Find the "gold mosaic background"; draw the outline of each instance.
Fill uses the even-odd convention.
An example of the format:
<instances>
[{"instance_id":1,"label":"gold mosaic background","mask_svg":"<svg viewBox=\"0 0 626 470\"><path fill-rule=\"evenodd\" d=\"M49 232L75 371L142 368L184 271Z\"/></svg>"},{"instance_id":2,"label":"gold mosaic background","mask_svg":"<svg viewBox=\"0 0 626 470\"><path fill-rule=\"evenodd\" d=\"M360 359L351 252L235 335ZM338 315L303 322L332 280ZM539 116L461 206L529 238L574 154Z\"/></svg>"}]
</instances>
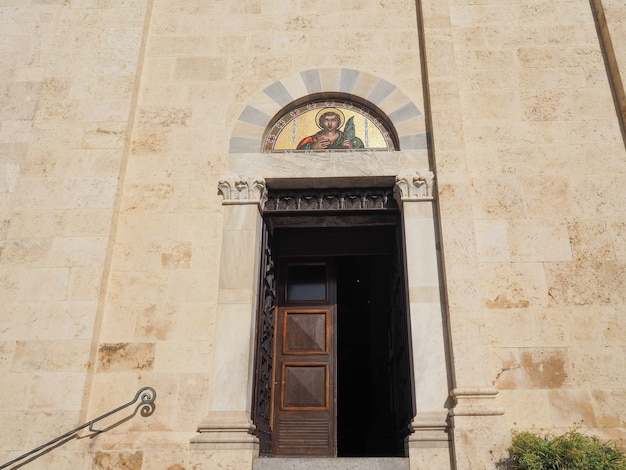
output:
<instances>
[{"instance_id":1,"label":"gold mosaic background","mask_svg":"<svg viewBox=\"0 0 626 470\"><path fill-rule=\"evenodd\" d=\"M391 138L391 133L384 125L383 121L370 110L366 108L347 101L323 101L311 102L293 109L286 113L276 121L264 140L264 151L295 151L299 142L303 139L318 132L320 128L317 121L319 112L324 109L333 108L342 116L341 130L345 130L345 124L350 117L354 117L356 136L363 141L365 149L374 150L389 150L395 147Z\"/></svg>"}]
</instances>

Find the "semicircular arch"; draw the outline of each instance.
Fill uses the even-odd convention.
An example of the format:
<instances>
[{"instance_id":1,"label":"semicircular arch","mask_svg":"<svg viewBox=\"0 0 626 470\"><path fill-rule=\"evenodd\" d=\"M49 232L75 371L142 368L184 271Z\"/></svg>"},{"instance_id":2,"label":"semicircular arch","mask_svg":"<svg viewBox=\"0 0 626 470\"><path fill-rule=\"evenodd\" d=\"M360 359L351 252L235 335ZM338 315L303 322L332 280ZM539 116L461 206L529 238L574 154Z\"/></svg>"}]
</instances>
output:
<instances>
[{"instance_id":1,"label":"semicircular arch","mask_svg":"<svg viewBox=\"0 0 626 470\"><path fill-rule=\"evenodd\" d=\"M317 96L327 93L331 96L337 94L354 96L371 103L385 114L396 133L400 150L427 150L428 144L425 116L423 112L405 93L392 83L382 78L369 73L347 68L324 68L307 70L293 74L271 84L255 96L241 113L234 127L229 144L229 153L257 153L261 152L264 133L274 117L284 108L294 102L303 100L308 96Z\"/></svg>"}]
</instances>

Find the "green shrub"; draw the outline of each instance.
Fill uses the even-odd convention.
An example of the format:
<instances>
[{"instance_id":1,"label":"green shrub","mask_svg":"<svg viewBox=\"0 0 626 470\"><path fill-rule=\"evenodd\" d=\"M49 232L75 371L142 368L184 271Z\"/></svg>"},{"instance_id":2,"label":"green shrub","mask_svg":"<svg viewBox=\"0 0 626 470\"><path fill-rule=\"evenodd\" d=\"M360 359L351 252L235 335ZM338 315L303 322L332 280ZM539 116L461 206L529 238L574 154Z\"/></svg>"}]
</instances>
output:
<instances>
[{"instance_id":1,"label":"green shrub","mask_svg":"<svg viewBox=\"0 0 626 470\"><path fill-rule=\"evenodd\" d=\"M596 437L584 435L574 429L560 436L542 435L529 432L514 432L511 446L509 450L513 468L527 470L626 470L626 455L612 443L602 442Z\"/></svg>"}]
</instances>

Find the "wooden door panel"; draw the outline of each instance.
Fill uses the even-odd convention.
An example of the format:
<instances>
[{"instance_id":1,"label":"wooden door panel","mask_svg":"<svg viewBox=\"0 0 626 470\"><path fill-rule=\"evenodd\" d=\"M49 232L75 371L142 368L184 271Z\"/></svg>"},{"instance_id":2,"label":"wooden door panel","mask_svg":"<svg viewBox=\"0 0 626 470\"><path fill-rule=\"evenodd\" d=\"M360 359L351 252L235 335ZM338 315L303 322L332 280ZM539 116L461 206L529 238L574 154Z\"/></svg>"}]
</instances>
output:
<instances>
[{"instance_id":1,"label":"wooden door panel","mask_svg":"<svg viewBox=\"0 0 626 470\"><path fill-rule=\"evenodd\" d=\"M275 433L277 447L280 451L281 455L305 455L328 456L328 450L331 446L331 435L329 431L330 425L327 416L320 416L310 415L305 417L297 416L281 416L278 421ZM306 442L306 446L302 445Z\"/></svg>"},{"instance_id":2,"label":"wooden door panel","mask_svg":"<svg viewBox=\"0 0 626 470\"><path fill-rule=\"evenodd\" d=\"M329 372L328 363L300 362L283 362L282 374L283 380L281 390L281 410L317 410L321 411L328 410L329 406Z\"/></svg>"},{"instance_id":3,"label":"wooden door panel","mask_svg":"<svg viewBox=\"0 0 626 470\"><path fill-rule=\"evenodd\" d=\"M308 310L304 311L298 310L285 310L284 314L283 337L283 354L329 354L329 339L330 317L328 310Z\"/></svg>"}]
</instances>

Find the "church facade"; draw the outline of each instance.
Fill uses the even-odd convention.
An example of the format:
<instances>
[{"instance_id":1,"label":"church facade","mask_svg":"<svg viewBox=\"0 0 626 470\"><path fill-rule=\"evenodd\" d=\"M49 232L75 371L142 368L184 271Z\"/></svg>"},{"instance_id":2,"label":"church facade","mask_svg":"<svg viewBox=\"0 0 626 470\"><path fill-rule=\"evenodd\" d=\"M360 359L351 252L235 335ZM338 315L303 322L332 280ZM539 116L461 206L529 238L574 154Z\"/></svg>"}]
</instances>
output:
<instances>
[{"instance_id":1,"label":"church facade","mask_svg":"<svg viewBox=\"0 0 626 470\"><path fill-rule=\"evenodd\" d=\"M0 465L138 397L144 398L28 458L28 468L258 469L281 458L384 459L389 468L436 469L504 468L514 430L560 433L575 427L606 440L626 438L626 375L622 366L626 345L626 111L626 6L619 0L416 0L347 1L326 5L307 0L221 2L210 0L0 0L0 423Z\"/></svg>"}]
</instances>

